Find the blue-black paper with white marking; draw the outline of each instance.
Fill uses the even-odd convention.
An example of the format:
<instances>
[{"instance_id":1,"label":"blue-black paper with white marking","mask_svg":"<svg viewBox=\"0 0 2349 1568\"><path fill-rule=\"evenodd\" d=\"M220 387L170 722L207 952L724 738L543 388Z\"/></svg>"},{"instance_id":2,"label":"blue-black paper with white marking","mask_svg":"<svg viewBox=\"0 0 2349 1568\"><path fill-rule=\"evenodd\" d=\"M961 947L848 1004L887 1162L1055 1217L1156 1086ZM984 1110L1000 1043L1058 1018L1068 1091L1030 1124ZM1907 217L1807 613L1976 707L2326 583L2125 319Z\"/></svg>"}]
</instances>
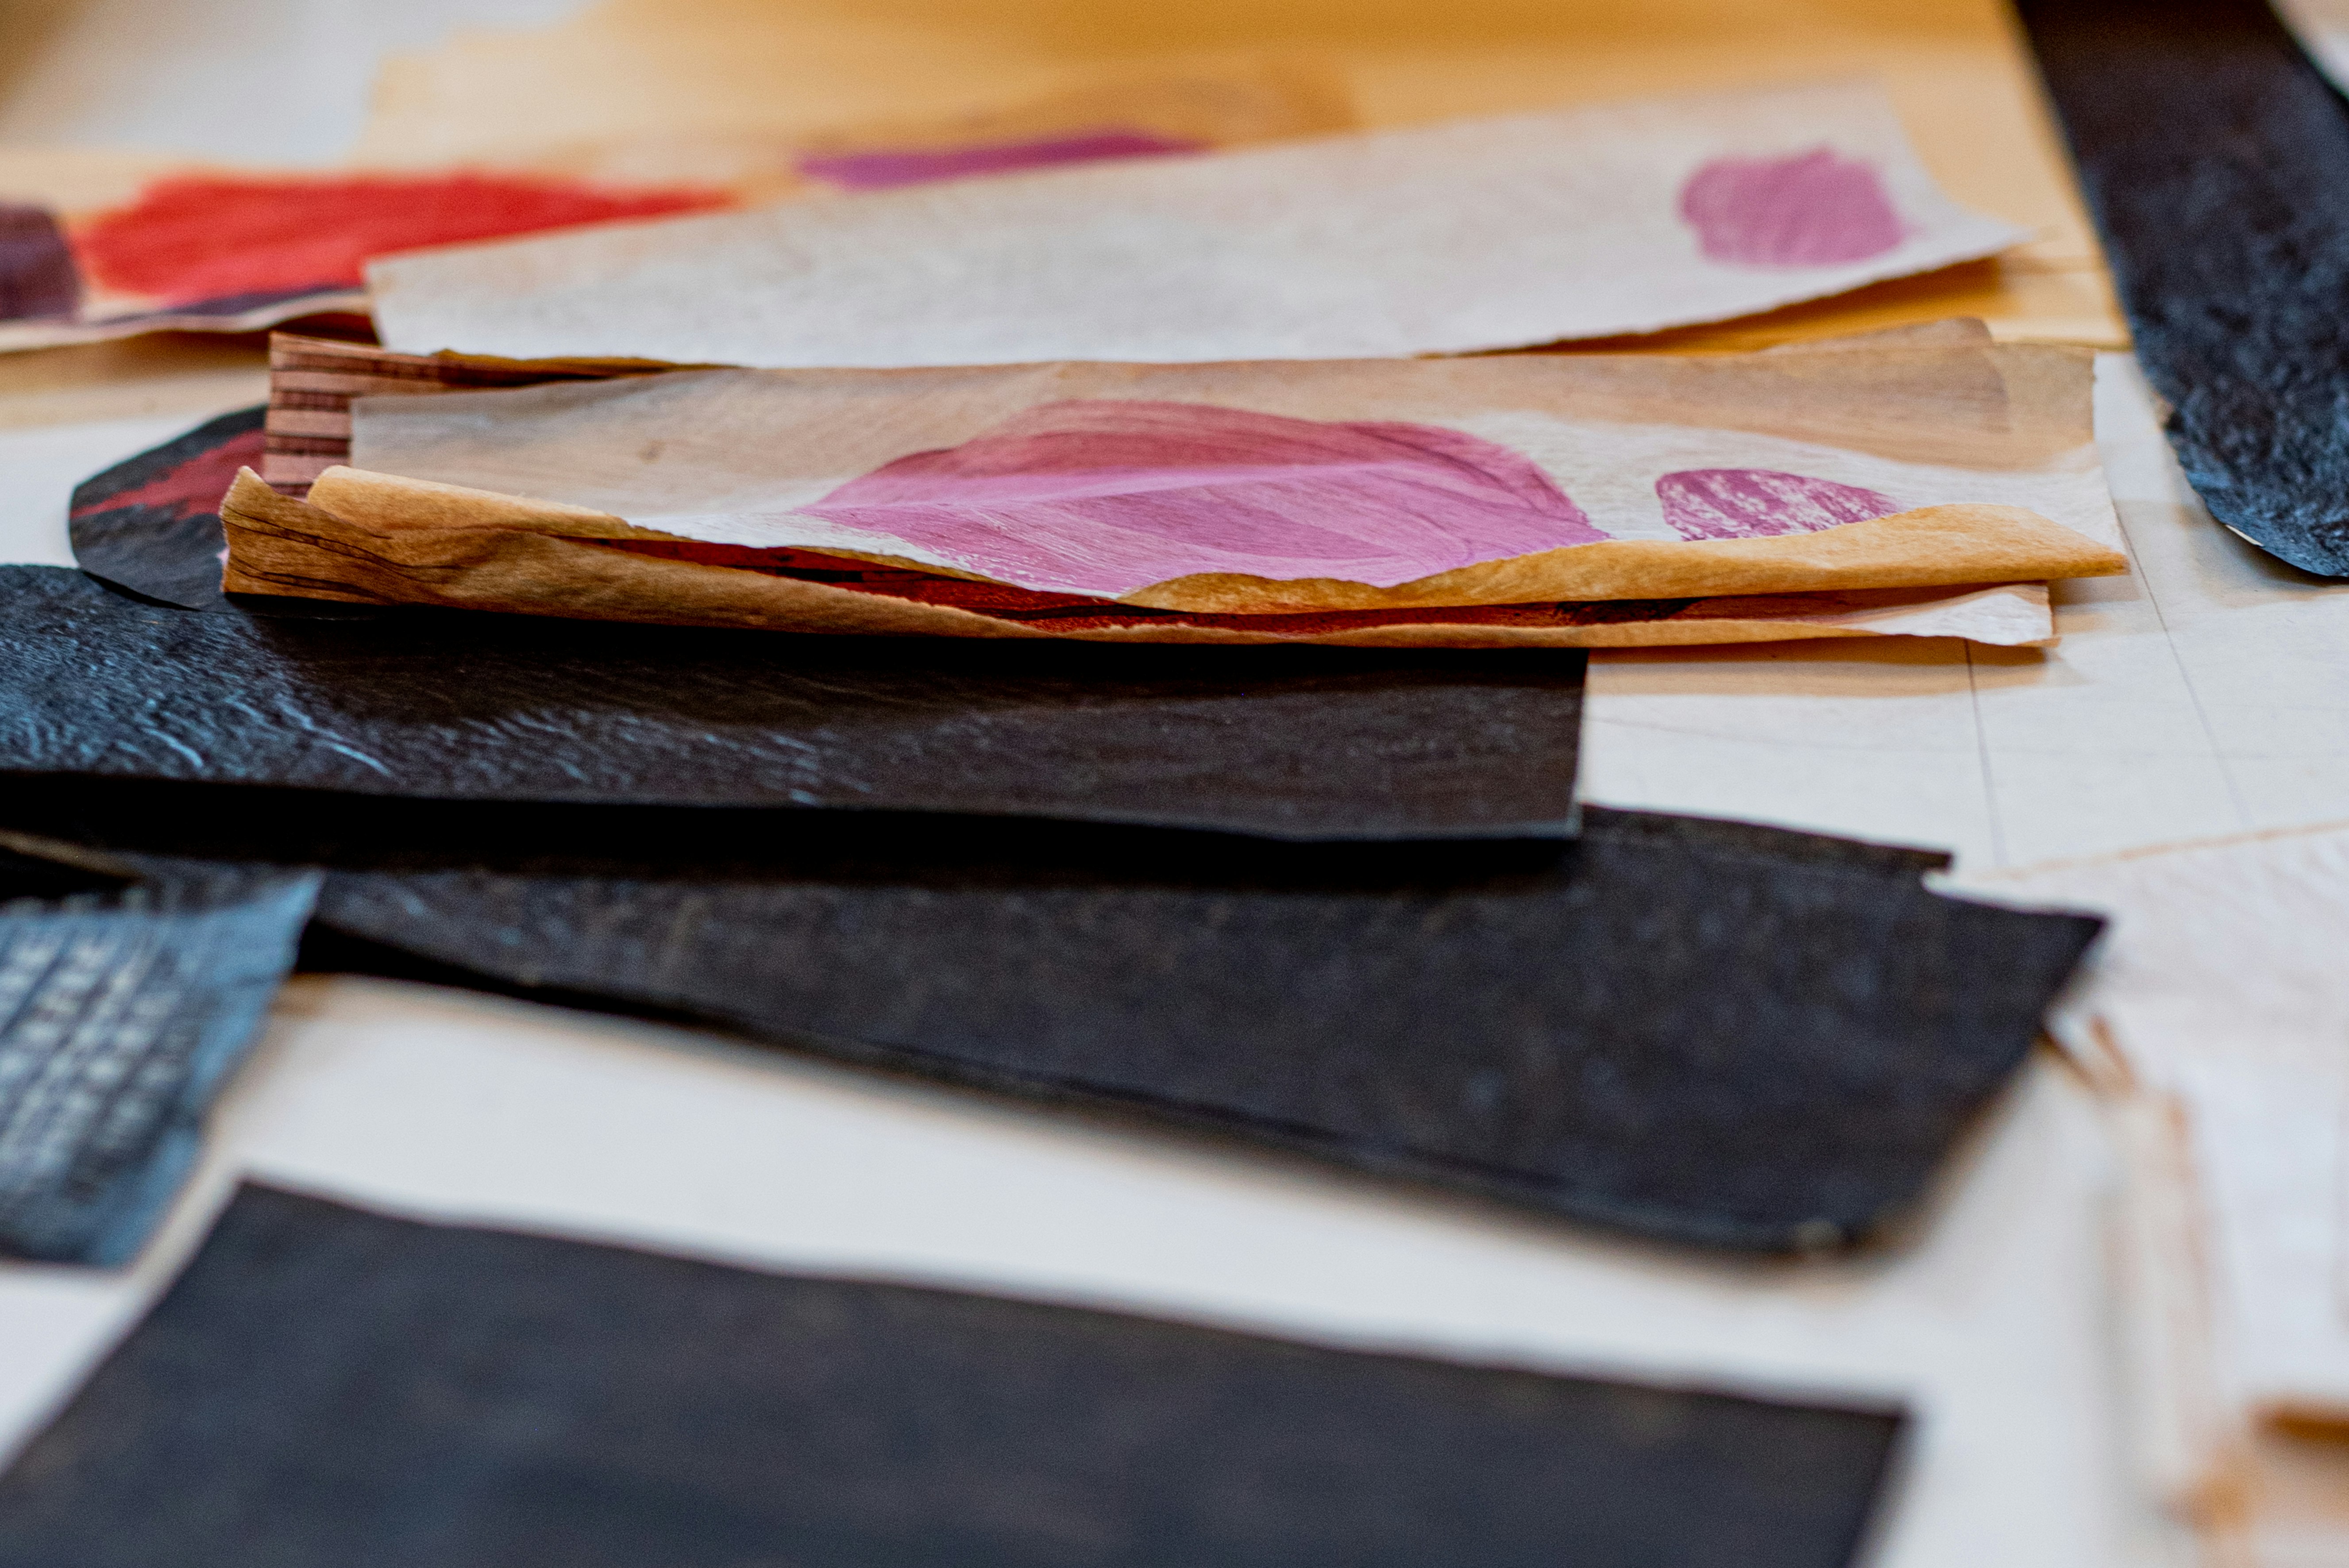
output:
<instances>
[{"instance_id":1,"label":"blue-black paper with white marking","mask_svg":"<svg viewBox=\"0 0 2349 1568\"><path fill-rule=\"evenodd\" d=\"M253 1042L288 969L320 883L315 873L263 877L226 898L172 902L169 889L135 889L109 902L85 895L54 903L22 900L0 905L0 1253L43 1261L114 1265L136 1254L196 1160L205 1108Z\"/></svg>"}]
</instances>

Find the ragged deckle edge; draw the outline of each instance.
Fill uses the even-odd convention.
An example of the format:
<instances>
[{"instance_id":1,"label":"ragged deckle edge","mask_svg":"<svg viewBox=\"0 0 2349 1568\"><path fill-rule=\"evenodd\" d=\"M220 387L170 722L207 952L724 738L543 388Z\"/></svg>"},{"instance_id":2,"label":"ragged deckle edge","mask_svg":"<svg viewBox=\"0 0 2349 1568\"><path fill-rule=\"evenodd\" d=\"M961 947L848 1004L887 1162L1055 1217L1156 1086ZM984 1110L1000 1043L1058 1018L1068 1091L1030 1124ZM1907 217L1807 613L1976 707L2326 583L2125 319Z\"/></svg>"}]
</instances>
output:
<instances>
[{"instance_id":1,"label":"ragged deckle edge","mask_svg":"<svg viewBox=\"0 0 2349 1568\"><path fill-rule=\"evenodd\" d=\"M652 553L629 545L709 548L601 514L338 468L320 480L308 502L284 496L244 469L222 502L227 592L647 622L844 633L1207 642L1310 641L1385 645L1648 645L1869 634L1821 623L1827 615L1910 606L1901 591L2097 574L2124 569L2079 536L2017 508L1932 507L1836 531L1862 536L1849 544L1818 535L1674 544L1623 541L1575 548L1607 557L1584 569L1557 550L1497 566L1549 565L1549 581L1532 579L1507 602L1457 605L1441 602L1245 612L1011 592L1025 599L1050 600L1032 623L758 569ZM912 562L797 552L791 564L804 570L944 584L959 580ZM1795 596L1842 592L1842 603L1789 603ZM1940 543L1927 562L1914 560L1919 537ZM1822 619L1786 620L1815 603ZM1713 565L1674 559L1702 551Z\"/></svg>"},{"instance_id":2,"label":"ragged deckle edge","mask_svg":"<svg viewBox=\"0 0 2349 1568\"><path fill-rule=\"evenodd\" d=\"M601 620L854 634L1057 638L1117 642L1309 643L1367 646L1646 646L1862 636L1947 596L1889 590L1837 594L1754 595L1240 615L1125 607L1112 601L1050 608L1029 621L828 583L612 548L611 540L667 540L645 529L593 538L500 527L376 531L274 490L247 469L231 490L220 513L231 547L225 591L381 604L403 603ZM2033 646L2054 640L2041 584L1982 586L1965 596L1981 618L1978 640ZM850 575L867 563L837 557L828 563Z\"/></svg>"}]
</instances>

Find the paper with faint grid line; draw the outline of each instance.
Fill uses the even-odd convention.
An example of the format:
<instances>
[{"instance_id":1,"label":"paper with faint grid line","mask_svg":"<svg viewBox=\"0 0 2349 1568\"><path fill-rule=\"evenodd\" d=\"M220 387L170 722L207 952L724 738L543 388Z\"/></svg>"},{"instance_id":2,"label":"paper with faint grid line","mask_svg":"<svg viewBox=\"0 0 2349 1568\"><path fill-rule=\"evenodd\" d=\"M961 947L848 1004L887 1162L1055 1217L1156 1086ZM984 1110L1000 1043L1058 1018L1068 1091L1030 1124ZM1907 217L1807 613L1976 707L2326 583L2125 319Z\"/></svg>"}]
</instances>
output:
<instances>
[{"instance_id":1,"label":"paper with faint grid line","mask_svg":"<svg viewBox=\"0 0 2349 1568\"><path fill-rule=\"evenodd\" d=\"M57 1262L118 1264L138 1249L194 1159L200 1116L228 1069L249 1046L286 970L317 890L315 873L262 877L240 896L200 907L157 909L139 889L115 908L21 903L0 909L0 1253Z\"/></svg>"},{"instance_id":2,"label":"paper with faint grid line","mask_svg":"<svg viewBox=\"0 0 2349 1568\"><path fill-rule=\"evenodd\" d=\"M1950 202L1923 170L1881 90L1861 81L1635 102L1394 130L698 218L605 226L565 235L415 252L378 261L368 271L377 325L387 347L533 356L608 355L771 366L899 366L1090 359L1168 362L1371 356L1477 350L1640 332L1742 315L1995 253L2028 236ZM1837 167L1870 170L1892 215L1882 249L1820 262L1765 241L1732 258L1683 209L1701 174L1826 155Z\"/></svg>"},{"instance_id":3,"label":"paper with faint grid line","mask_svg":"<svg viewBox=\"0 0 2349 1568\"><path fill-rule=\"evenodd\" d=\"M2349 1419L2349 1299L2342 1290L2349 1247L2344 1214L2344 1112L2349 1102L2349 975L2339 957L2349 938L2349 829L2333 825L1975 875L1962 882L1966 892L2042 907L2054 903L2106 913L2114 923L2049 1026L2084 1059L2114 1050L2133 1084L2181 1103L2219 1316L2220 1360L2251 1411Z\"/></svg>"}]
</instances>

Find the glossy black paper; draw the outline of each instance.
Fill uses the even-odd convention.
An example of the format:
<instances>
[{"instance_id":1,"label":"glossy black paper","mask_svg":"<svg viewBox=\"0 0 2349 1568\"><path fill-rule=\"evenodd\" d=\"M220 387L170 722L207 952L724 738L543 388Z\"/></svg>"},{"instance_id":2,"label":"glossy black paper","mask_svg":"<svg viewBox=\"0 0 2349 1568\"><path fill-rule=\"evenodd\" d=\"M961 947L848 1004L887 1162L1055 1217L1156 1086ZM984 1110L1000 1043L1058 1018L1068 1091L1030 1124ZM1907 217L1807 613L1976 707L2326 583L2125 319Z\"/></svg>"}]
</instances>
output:
<instances>
[{"instance_id":1,"label":"glossy black paper","mask_svg":"<svg viewBox=\"0 0 2349 1568\"><path fill-rule=\"evenodd\" d=\"M0 567L0 777L47 774L267 785L438 799L953 811L1144 823L1316 840L1569 834L1584 657L1575 650L1458 651L1136 646L802 636L417 610L354 619L293 619L142 603L60 568Z\"/></svg>"},{"instance_id":2,"label":"glossy black paper","mask_svg":"<svg viewBox=\"0 0 2349 1568\"><path fill-rule=\"evenodd\" d=\"M0 1253L49 1262L109 1264L128 1261L144 1242L196 1159L203 1110L254 1040L289 967L319 882L315 873L254 874L218 891L166 880L121 891L67 891L11 854L0 874Z\"/></svg>"},{"instance_id":3,"label":"glossy black paper","mask_svg":"<svg viewBox=\"0 0 2349 1568\"><path fill-rule=\"evenodd\" d=\"M2167 431L2189 478L2216 520L2292 564L2325 576L2349 575L2349 108L2261 0L2021 0L2018 5L2071 147L2148 380L2170 407Z\"/></svg>"},{"instance_id":4,"label":"glossy black paper","mask_svg":"<svg viewBox=\"0 0 2349 1568\"><path fill-rule=\"evenodd\" d=\"M1897 1411L1813 1406L1340 1350L1119 1315L892 1284L768 1274L564 1240L419 1223L248 1186L181 1278L0 1482L0 1564L7 1568L1554 1568L1563 1563L1689 1568L1841 1568L1854 1554L1903 1425Z\"/></svg>"},{"instance_id":5,"label":"glossy black paper","mask_svg":"<svg viewBox=\"0 0 2349 1568\"><path fill-rule=\"evenodd\" d=\"M74 782L15 791L5 824L112 853L99 863L180 875L274 864L329 865L307 960L704 1022L818 1054L1045 1099L1141 1115L1665 1239L1763 1250L1822 1246L1868 1237L1915 1202L1971 1118L2025 1056L2044 1009L2096 929L2088 918L2017 913L1932 895L1919 880L1936 857L1769 830L1594 810L1578 844L1538 841L1320 845L1100 826L911 816L486 807Z\"/></svg>"}]
</instances>

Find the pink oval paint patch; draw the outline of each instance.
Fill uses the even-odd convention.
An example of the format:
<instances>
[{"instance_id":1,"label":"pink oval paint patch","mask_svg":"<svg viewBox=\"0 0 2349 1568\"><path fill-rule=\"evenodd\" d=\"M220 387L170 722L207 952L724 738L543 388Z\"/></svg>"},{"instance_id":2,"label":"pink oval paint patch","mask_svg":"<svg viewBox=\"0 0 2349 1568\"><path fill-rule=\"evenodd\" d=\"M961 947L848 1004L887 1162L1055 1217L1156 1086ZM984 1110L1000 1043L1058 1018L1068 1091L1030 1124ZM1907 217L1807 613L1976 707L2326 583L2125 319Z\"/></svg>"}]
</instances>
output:
<instances>
[{"instance_id":1,"label":"pink oval paint patch","mask_svg":"<svg viewBox=\"0 0 2349 1568\"><path fill-rule=\"evenodd\" d=\"M1881 493L1856 486L1785 472L1746 469L1713 469L1671 472L1656 480L1655 489L1668 526L1690 540L1749 538L1815 531L1896 513L1908 509Z\"/></svg>"},{"instance_id":2,"label":"pink oval paint patch","mask_svg":"<svg viewBox=\"0 0 2349 1568\"><path fill-rule=\"evenodd\" d=\"M1706 162L1682 185L1679 212L1696 231L1702 253L1711 260L1739 265L1772 267L1820 266L1863 262L1898 247L1906 231L1875 168L1865 161L1844 158L1823 147L1808 153L1774 159L1721 158Z\"/></svg>"},{"instance_id":3,"label":"pink oval paint patch","mask_svg":"<svg viewBox=\"0 0 2349 1568\"><path fill-rule=\"evenodd\" d=\"M1465 565L1606 538L1540 469L1516 451L1461 432L1413 423L1329 423L1184 402L1069 401L1033 407L954 448L913 454L851 481L799 511L917 545L965 568L1030 589L1112 596L1192 573L1232 573L1278 579L1327 577L1388 586Z\"/></svg>"},{"instance_id":4,"label":"pink oval paint patch","mask_svg":"<svg viewBox=\"0 0 2349 1568\"><path fill-rule=\"evenodd\" d=\"M855 152L804 155L796 161L801 173L849 191L870 191L955 179L1097 161L1203 151L1208 143L1124 128L1106 128L1030 140L925 149L877 150Z\"/></svg>"}]
</instances>

